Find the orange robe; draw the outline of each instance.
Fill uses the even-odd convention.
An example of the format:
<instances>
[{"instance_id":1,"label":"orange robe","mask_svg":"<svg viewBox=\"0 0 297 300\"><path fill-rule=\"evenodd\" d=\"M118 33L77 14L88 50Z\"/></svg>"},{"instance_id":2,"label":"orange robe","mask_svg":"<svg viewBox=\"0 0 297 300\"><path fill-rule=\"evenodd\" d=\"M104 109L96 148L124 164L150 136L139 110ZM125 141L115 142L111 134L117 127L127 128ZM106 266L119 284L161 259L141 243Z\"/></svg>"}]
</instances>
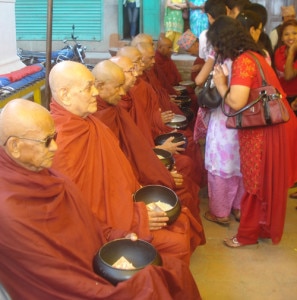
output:
<instances>
[{"instance_id":1,"label":"orange robe","mask_svg":"<svg viewBox=\"0 0 297 300\"><path fill-rule=\"evenodd\" d=\"M186 182L181 186L177 187L170 173L160 161L152 149L150 145L134 122L128 112L120 106L114 106L107 103L99 97L97 97L98 111L93 115L97 117L112 130L118 139L122 150L130 162L135 174L141 185L160 184L168 187L175 191L183 206L182 212L186 214L190 221L191 227L191 246L192 252L197 246L205 243L205 238L202 223L200 219L198 206L193 198L197 197L198 190L194 189L191 193L191 186Z\"/></svg>"},{"instance_id":2,"label":"orange robe","mask_svg":"<svg viewBox=\"0 0 297 300\"><path fill-rule=\"evenodd\" d=\"M114 286L103 278L95 274L92 265L93 256L106 241L123 236L126 232L109 228L100 224L87 206L83 204L83 197L77 187L67 178L53 170L43 170L39 172L32 172L21 167L8 157L1 146L0 151L0 198L0 281L13 299L33 300L98 299L122 300L141 299L149 300L154 299L176 300L189 299L201 299L195 283L187 265L180 260L173 257L162 256L163 266L149 266L140 271L131 278Z\"/></svg>"},{"instance_id":3,"label":"orange robe","mask_svg":"<svg viewBox=\"0 0 297 300\"><path fill-rule=\"evenodd\" d=\"M74 115L63 108L54 100L51 104L51 112L54 119L58 135L57 139L58 149L54 158L53 167L71 178L78 186L82 192L85 201L91 208L100 221L114 228L119 228L137 233L139 237L151 242L163 254L174 255L189 263L191 253L190 236L190 224L188 219L185 215L181 214L177 221L161 230L153 231L149 230L148 214L145 204L141 202L133 202L133 193L141 187L134 174L131 166L125 155L120 149L118 141L112 131L97 118L91 115L85 118Z\"/></svg>"}]
</instances>

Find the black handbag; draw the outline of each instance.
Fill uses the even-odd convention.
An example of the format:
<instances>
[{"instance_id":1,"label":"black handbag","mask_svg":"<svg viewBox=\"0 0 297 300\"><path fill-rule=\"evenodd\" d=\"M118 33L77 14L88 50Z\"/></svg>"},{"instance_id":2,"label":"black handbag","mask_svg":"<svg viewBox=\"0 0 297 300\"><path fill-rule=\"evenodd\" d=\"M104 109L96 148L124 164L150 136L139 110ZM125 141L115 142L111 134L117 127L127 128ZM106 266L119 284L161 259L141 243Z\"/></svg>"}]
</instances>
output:
<instances>
[{"instance_id":1,"label":"black handbag","mask_svg":"<svg viewBox=\"0 0 297 300\"><path fill-rule=\"evenodd\" d=\"M222 101L222 98L218 91L216 87L211 85L213 76L213 73L211 72L206 81L203 88L198 92L197 97L198 106L204 108L209 108L211 109L219 107ZM215 66L217 60L217 56L214 63Z\"/></svg>"},{"instance_id":2,"label":"black handbag","mask_svg":"<svg viewBox=\"0 0 297 300\"><path fill-rule=\"evenodd\" d=\"M287 109L284 104L282 99L282 95L277 91L275 87L267 84L264 73L260 64L256 56L251 53L249 53L254 59L259 69L262 81L262 86L258 88L252 89L250 91L248 102L246 106L241 109L237 111L230 109L229 113L225 111L225 99L229 91L228 90L222 102L222 110L224 114L228 117L226 123L226 128L240 129L258 127L272 125L287 122L289 119L289 114Z\"/></svg>"}]
</instances>

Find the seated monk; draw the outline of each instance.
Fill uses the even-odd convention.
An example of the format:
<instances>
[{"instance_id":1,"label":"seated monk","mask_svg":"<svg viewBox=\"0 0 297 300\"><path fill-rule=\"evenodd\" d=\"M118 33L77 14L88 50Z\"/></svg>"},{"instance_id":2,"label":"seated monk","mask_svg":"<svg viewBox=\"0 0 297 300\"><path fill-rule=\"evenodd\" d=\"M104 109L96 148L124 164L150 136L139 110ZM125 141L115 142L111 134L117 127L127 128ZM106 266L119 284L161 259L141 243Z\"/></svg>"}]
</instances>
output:
<instances>
[{"instance_id":1,"label":"seated monk","mask_svg":"<svg viewBox=\"0 0 297 300\"><path fill-rule=\"evenodd\" d=\"M134 86L130 88L128 93L123 96L119 104L127 110L143 134L150 144L153 149L154 145L154 138L158 135L174 131L176 131L164 124L166 119L170 120L173 115L172 111L161 114L158 97L152 86L140 77L143 72L143 67L142 56L136 47L129 46L125 46L118 51L117 56L129 57L133 62L137 71L138 76ZM187 156L181 155L179 154L186 150L181 146L185 142L172 143L173 138L171 136L161 147L161 148L170 152L174 155L175 163L178 172L182 174L185 177L191 178L197 176L193 168L193 160Z\"/></svg>"},{"instance_id":2,"label":"seated monk","mask_svg":"<svg viewBox=\"0 0 297 300\"><path fill-rule=\"evenodd\" d=\"M57 150L55 125L48 111L40 105L24 99L15 99L6 104L0 115L0 200L0 281L13 299L35 300L90 299L126 299L167 299L201 299L195 283L187 265L180 260L173 257L162 256L163 266L148 266L136 273L132 278L114 286L93 271L92 262L94 255L103 244L116 238L129 237L133 240L138 239L135 234L125 230L112 228L102 224L95 218L76 185L64 175L50 168L54 155ZM78 86L76 92L82 96L87 91ZM89 88L93 89L93 80Z\"/></svg>"},{"instance_id":3,"label":"seated monk","mask_svg":"<svg viewBox=\"0 0 297 300\"><path fill-rule=\"evenodd\" d=\"M100 82L99 97L97 95L98 111L92 115L97 117L104 123L114 132L118 139L122 150L130 162L134 172L141 185L156 184L160 184L169 187L175 191L184 207L182 212L187 215L190 220L191 228L191 249L194 250L196 246L205 243L205 239L202 225L199 214L198 203L194 200L197 196L197 190L195 190L196 194L192 195L190 186L187 181L184 182L182 176L175 171L170 173L160 161L139 129L136 125L127 111L114 102L110 103L109 99L103 91L103 87L109 78L116 82L122 79L122 72L125 77L124 89L127 91L134 85L136 77L134 75L135 71L133 63L128 57L114 57L110 59L115 63L108 61L103 61L97 64L92 71L97 81Z\"/></svg>"},{"instance_id":4,"label":"seated monk","mask_svg":"<svg viewBox=\"0 0 297 300\"><path fill-rule=\"evenodd\" d=\"M172 41L165 37L160 36L155 53L155 63L153 67L155 74L163 88L165 88L169 95L176 95L178 94L173 87L175 86L179 86L181 81L183 80L181 75L179 72L175 63L171 58L172 50ZM197 101L197 97L194 91L194 86L187 86L187 91L188 95L191 99L191 108L196 115L198 108ZM178 100L174 101L174 98L172 98L174 102L178 104Z\"/></svg>"},{"instance_id":5,"label":"seated monk","mask_svg":"<svg viewBox=\"0 0 297 300\"><path fill-rule=\"evenodd\" d=\"M151 242L163 254L173 255L184 260L189 263L191 253L190 240L190 226L188 218L183 218L183 222L177 222L167 227L168 218L165 212L148 211L144 203L133 201L133 193L141 187L135 176L132 168L124 153L120 149L118 140L109 128L91 114L97 111L97 100L98 90L94 85L95 77L84 65L71 61L64 61L54 66L50 72L49 81L53 98L51 105L51 111L58 134L57 142L59 146L53 162L53 168L62 172L72 179L80 189L83 195L85 203L90 206L97 218L111 227L120 228L134 232L141 238ZM107 99L110 104L116 104L124 93L123 86L125 80L124 75L115 82L112 78L112 69L108 69L105 74L107 79L104 83L97 81L97 85L101 96Z\"/></svg>"},{"instance_id":6,"label":"seated monk","mask_svg":"<svg viewBox=\"0 0 297 300\"><path fill-rule=\"evenodd\" d=\"M142 78L151 85L151 86L158 95L157 99L159 100L159 106L164 114L166 114L166 118L164 122L170 121L172 117L169 112L173 112L176 114L182 114L181 110L179 109L177 105L171 102L169 96L168 92L163 88L154 71L153 67L155 63L154 56L154 49L150 44L146 43L141 43L137 45L137 49L141 52L143 61L143 71ZM203 161L201 152L199 144L193 141L193 134L192 129L188 128L183 130L177 130L184 134L188 138L188 143L186 149L182 154L189 156L193 161L193 166L195 174L194 180L197 180L198 185L202 186Z\"/></svg>"}]
</instances>

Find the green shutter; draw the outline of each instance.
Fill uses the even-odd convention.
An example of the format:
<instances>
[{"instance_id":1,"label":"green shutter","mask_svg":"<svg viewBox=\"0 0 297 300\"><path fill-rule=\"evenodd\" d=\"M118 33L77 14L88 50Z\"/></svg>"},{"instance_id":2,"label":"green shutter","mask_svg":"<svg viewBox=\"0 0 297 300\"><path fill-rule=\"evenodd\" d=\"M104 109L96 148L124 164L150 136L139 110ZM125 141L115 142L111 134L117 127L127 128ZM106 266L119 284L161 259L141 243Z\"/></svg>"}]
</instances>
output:
<instances>
[{"instance_id":1,"label":"green shutter","mask_svg":"<svg viewBox=\"0 0 297 300\"><path fill-rule=\"evenodd\" d=\"M144 0L142 1L143 5L143 32L149 34L153 36L153 39L158 39L158 37L160 33L160 17L161 19L160 12L160 1L152 0Z\"/></svg>"},{"instance_id":2,"label":"green shutter","mask_svg":"<svg viewBox=\"0 0 297 300\"><path fill-rule=\"evenodd\" d=\"M53 0L52 40L58 40L71 39L72 27L73 23L75 26L75 36L78 36L78 40L102 40L103 14L103 0ZM47 12L47 0L16 0L16 32L17 40L46 40Z\"/></svg>"}]
</instances>

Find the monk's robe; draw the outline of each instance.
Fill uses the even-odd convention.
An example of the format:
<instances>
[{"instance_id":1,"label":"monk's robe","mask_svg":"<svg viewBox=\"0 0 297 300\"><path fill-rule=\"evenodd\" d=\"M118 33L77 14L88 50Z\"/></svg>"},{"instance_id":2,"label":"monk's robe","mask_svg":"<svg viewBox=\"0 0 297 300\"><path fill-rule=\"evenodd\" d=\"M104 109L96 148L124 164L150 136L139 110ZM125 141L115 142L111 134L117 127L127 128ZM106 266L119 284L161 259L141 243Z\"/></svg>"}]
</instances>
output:
<instances>
[{"instance_id":1,"label":"monk's robe","mask_svg":"<svg viewBox=\"0 0 297 300\"><path fill-rule=\"evenodd\" d=\"M178 172L183 175L184 181L184 186L188 192L192 195L192 198L182 198L184 205L188 207L197 220L200 222L200 213L199 204L200 202L198 194L199 190L199 186L197 184L192 178L191 176L193 172L191 166L192 160L186 156L178 154L172 156L175 158L175 164ZM118 105L125 109L129 114L132 118L134 122L141 132L148 143L150 148L151 149L155 147L153 138L152 133L152 123L149 122L153 119L147 119L147 114L150 110L147 109L145 113L139 101L132 97L125 95L121 99ZM142 82L146 85L147 83L140 79L140 82ZM186 202L185 199L189 199ZM190 199L194 199L190 201ZM162 122L159 123L162 124Z\"/></svg>"},{"instance_id":2,"label":"monk's robe","mask_svg":"<svg viewBox=\"0 0 297 300\"><path fill-rule=\"evenodd\" d=\"M131 166L125 155L121 150L117 139L110 129L97 118L91 115L83 119L67 111L55 101L51 102L51 113L53 117L58 135L57 140L58 148L53 163L53 168L65 174L76 183L82 192L86 205L89 205L100 221L114 228L119 228L137 233L139 237L150 242L163 254L173 255L189 263L191 253L190 236L190 222L184 215L180 215L180 220L159 230L150 231L147 208L143 202L133 202L133 193L141 187L134 174Z\"/></svg>"},{"instance_id":3,"label":"monk's robe","mask_svg":"<svg viewBox=\"0 0 297 300\"><path fill-rule=\"evenodd\" d=\"M101 246L109 240L123 236L126 232L119 230L114 230L101 224L94 216L88 206L83 203L84 199L77 187L72 181L52 169L35 172L29 171L18 165L0 147L0 227L0 281L5 287L12 299L32 300L93 299L129 300L134 299L164 299L168 300L201 299L195 283L187 265L180 260L173 257L162 256L163 266L149 266L140 271L131 278L114 286L93 271L92 261L95 254Z\"/></svg>"},{"instance_id":4,"label":"monk's robe","mask_svg":"<svg viewBox=\"0 0 297 300\"><path fill-rule=\"evenodd\" d=\"M162 55L159 51L155 51L155 63L153 67L155 73L162 87L165 88L169 95L176 95L176 91L173 88L173 86L179 86L181 81L183 80L174 62L170 57ZM187 92L191 100L191 107L195 114L197 113L198 107L197 101L197 97L195 94L194 88L191 86L187 86Z\"/></svg>"},{"instance_id":5,"label":"monk's robe","mask_svg":"<svg viewBox=\"0 0 297 300\"><path fill-rule=\"evenodd\" d=\"M140 105L143 104L143 110L146 112L147 118L153 120L152 129L153 138L160 134L171 132L172 128L166 125L162 122L160 110L165 111L171 110L177 114L182 114L178 106L170 101L167 92L160 86L156 77L153 71L144 72L144 74L140 77L139 77L135 85L128 91L132 98L136 98ZM188 143L185 152L181 152L181 156L188 156L192 161L191 172L190 176L200 187L203 182L202 178L203 170L203 162L200 145L194 142L193 137L193 132L188 128L186 129L177 131L183 133L187 137Z\"/></svg>"},{"instance_id":6,"label":"monk's robe","mask_svg":"<svg viewBox=\"0 0 297 300\"><path fill-rule=\"evenodd\" d=\"M183 206L182 211L189 218L191 227L191 246L192 252L197 246L205 243L205 238L202 224L199 213L198 190L194 188L194 194L191 194L191 187L186 180L183 185L177 187L174 182L173 178L170 173L161 162L153 151L150 145L134 122L129 114L125 109L118 105L116 106L109 104L97 96L98 111L92 115L96 117L111 129L118 139L121 148L130 162L136 177L142 186L143 185L158 184L166 186L175 191Z\"/></svg>"}]
</instances>

